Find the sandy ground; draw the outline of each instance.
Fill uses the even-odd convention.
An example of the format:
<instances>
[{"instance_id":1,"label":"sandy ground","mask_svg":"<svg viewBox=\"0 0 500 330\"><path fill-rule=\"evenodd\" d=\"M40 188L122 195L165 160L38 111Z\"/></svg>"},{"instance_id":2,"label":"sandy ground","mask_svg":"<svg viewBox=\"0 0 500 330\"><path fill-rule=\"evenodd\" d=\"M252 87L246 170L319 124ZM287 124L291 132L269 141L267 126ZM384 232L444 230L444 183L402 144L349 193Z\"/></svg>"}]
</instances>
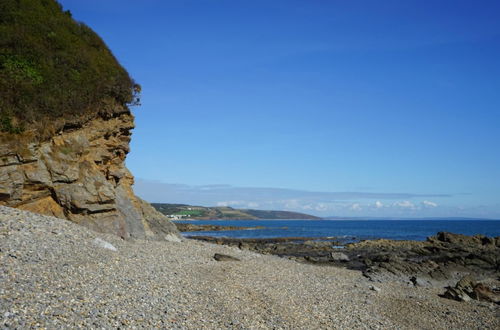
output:
<instances>
[{"instance_id":1,"label":"sandy ground","mask_svg":"<svg viewBox=\"0 0 500 330\"><path fill-rule=\"evenodd\" d=\"M114 236L98 234L65 220L38 215L0 206L0 326L7 328L45 327L52 328L70 327L115 328L147 327L202 329L230 328L243 329L500 329L500 311L497 305L481 302L458 302L438 297L445 289L411 287L398 283L373 283L364 278L360 272L340 268L315 266L229 247L194 241L172 242L124 241ZM238 257L241 261L216 261L213 257L216 252ZM116 250L102 247L109 242Z\"/></svg>"}]
</instances>

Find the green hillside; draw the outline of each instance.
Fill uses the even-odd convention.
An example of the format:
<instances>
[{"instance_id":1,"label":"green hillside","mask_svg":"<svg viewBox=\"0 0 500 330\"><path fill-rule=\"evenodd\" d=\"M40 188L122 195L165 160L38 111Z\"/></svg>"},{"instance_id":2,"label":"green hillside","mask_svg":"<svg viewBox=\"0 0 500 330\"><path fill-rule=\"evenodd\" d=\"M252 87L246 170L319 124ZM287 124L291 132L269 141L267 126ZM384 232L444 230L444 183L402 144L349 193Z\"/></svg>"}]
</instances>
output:
<instances>
[{"instance_id":1,"label":"green hillside","mask_svg":"<svg viewBox=\"0 0 500 330\"><path fill-rule=\"evenodd\" d=\"M246 209L236 209L229 207L212 207L194 206L182 204L152 203L153 206L160 212L174 219L189 219L204 220L208 219L247 220L266 220L292 219L297 220L302 219L306 220L321 219L311 215L301 213L285 211L273 211Z\"/></svg>"},{"instance_id":2,"label":"green hillside","mask_svg":"<svg viewBox=\"0 0 500 330\"><path fill-rule=\"evenodd\" d=\"M18 133L33 127L39 136L48 135L65 126L76 125L96 116L112 116L117 107L126 108L134 99L141 88L134 83L126 71L118 62L101 38L83 23L75 21L69 11L64 11L59 3L54 0L0 0L0 88L2 95L0 99L0 132L11 133Z\"/></svg>"}]
</instances>

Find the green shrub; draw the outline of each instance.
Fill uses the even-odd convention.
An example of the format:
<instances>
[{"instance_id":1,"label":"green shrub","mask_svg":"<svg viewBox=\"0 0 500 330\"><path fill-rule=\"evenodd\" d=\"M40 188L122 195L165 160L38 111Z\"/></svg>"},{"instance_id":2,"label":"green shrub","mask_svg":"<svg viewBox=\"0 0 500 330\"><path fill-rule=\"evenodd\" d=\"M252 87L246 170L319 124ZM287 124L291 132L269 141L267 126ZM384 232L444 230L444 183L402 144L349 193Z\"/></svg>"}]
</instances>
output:
<instances>
[{"instance_id":1,"label":"green shrub","mask_svg":"<svg viewBox=\"0 0 500 330\"><path fill-rule=\"evenodd\" d=\"M140 90L116 59L99 36L84 24L73 20L69 11L63 11L61 5L54 0L0 0L0 131L7 132L21 131L21 126L29 126L35 123L51 123L62 118L72 121L78 118L96 117L105 107L109 107L111 103L119 107L126 107L136 100L136 95ZM20 123L17 127L13 122Z\"/></svg>"}]
</instances>

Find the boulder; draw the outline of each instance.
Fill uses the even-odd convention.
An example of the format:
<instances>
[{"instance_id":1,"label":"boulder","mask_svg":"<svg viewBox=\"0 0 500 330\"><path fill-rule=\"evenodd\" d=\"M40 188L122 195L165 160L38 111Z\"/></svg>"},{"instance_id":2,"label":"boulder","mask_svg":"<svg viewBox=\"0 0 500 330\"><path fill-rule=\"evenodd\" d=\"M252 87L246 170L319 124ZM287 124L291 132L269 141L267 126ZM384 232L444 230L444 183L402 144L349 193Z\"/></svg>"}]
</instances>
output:
<instances>
[{"instance_id":1,"label":"boulder","mask_svg":"<svg viewBox=\"0 0 500 330\"><path fill-rule=\"evenodd\" d=\"M468 275L460 279L455 286L456 289L464 292L470 295L473 293L474 288L476 285L475 279Z\"/></svg>"},{"instance_id":2,"label":"boulder","mask_svg":"<svg viewBox=\"0 0 500 330\"><path fill-rule=\"evenodd\" d=\"M446 291L442 296L446 298L455 300L460 301L467 301L474 300L491 302L499 304L500 302L500 295L484 284L482 283L477 283L471 276L467 275L460 279L454 287L447 287Z\"/></svg>"},{"instance_id":3,"label":"boulder","mask_svg":"<svg viewBox=\"0 0 500 330\"><path fill-rule=\"evenodd\" d=\"M474 287L471 297L476 300L483 301L492 302L498 304L500 304L500 295L498 292L494 292L491 288L487 286L482 283L477 283Z\"/></svg>"}]
</instances>

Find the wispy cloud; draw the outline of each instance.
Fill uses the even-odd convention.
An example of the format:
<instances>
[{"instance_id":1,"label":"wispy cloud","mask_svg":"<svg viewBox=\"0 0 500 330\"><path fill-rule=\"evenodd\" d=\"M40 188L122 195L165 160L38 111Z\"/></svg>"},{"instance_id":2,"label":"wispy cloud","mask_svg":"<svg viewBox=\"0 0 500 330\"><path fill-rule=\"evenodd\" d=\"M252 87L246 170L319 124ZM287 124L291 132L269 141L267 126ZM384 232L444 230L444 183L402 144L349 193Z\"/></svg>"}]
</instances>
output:
<instances>
[{"instance_id":1,"label":"wispy cloud","mask_svg":"<svg viewBox=\"0 0 500 330\"><path fill-rule=\"evenodd\" d=\"M209 206L229 206L238 208L278 209L307 212L320 215L343 214L359 214L363 212L417 211L427 209L436 208L438 204L428 199L452 197L450 194L429 194L370 192L324 192L262 187L238 187L227 185L210 185L196 186L181 184L173 184L147 180L137 179L135 186L136 193L147 200L153 202L182 203ZM409 200L417 200L413 202Z\"/></svg>"},{"instance_id":2,"label":"wispy cloud","mask_svg":"<svg viewBox=\"0 0 500 330\"><path fill-rule=\"evenodd\" d=\"M404 193L366 192L319 192L278 188L256 187L238 187L227 185L202 185L198 186L179 184L164 183L157 181L138 179L136 180L135 189L138 194L151 201L177 201L192 202L198 199L202 203L209 203L213 205L220 201L246 201L250 200L257 201L262 200L266 201L270 199L275 200L285 200L292 204L294 199L303 201L308 200L316 202L321 201L327 202L358 199L390 199L388 200L403 199L440 197L451 197L451 194L424 194Z\"/></svg>"},{"instance_id":3,"label":"wispy cloud","mask_svg":"<svg viewBox=\"0 0 500 330\"><path fill-rule=\"evenodd\" d=\"M438 204L437 203L425 200L421 203L423 207L432 208L438 207Z\"/></svg>"}]
</instances>

